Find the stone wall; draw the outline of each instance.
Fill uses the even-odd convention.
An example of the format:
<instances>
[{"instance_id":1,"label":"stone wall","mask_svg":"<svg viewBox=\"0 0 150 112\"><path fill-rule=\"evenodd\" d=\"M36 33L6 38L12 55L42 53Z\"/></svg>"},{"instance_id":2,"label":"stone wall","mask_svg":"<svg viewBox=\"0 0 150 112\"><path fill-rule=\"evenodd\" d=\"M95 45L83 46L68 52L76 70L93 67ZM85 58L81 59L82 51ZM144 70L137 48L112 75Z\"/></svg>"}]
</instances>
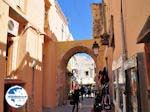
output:
<instances>
[{"instance_id":1,"label":"stone wall","mask_svg":"<svg viewBox=\"0 0 150 112\"><path fill-rule=\"evenodd\" d=\"M93 38L100 38L101 35L103 31L103 5L101 4L96 3L98 4L92 4L92 9L93 23Z\"/></svg>"}]
</instances>

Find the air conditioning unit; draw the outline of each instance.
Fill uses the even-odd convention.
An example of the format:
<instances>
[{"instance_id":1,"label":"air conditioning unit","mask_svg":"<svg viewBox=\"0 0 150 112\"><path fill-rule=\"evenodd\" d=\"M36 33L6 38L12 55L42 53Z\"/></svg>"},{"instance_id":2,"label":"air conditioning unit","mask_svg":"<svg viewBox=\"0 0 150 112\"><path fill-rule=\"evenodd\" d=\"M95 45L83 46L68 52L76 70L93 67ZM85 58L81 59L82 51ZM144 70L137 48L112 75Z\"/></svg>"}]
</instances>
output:
<instances>
[{"instance_id":1,"label":"air conditioning unit","mask_svg":"<svg viewBox=\"0 0 150 112\"><path fill-rule=\"evenodd\" d=\"M13 36L17 36L18 35L19 23L13 19L9 17L8 24L8 34L11 34Z\"/></svg>"}]
</instances>

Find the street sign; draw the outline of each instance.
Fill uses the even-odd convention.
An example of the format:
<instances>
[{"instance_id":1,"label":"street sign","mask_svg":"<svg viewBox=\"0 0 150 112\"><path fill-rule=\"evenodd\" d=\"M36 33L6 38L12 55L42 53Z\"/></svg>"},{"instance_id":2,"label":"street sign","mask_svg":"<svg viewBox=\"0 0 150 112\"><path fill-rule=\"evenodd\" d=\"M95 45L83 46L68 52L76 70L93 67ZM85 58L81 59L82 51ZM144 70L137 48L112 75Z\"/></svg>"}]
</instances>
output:
<instances>
[{"instance_id":1,"label":"street sign","mask_svg":"<svg viewBox=\"0 0 150 112\"><path fill-rule=\"evenodd\" d=\"M23 88L20 86L16 85L11 87L7 90L5 97L6 100L9 105L15 108L18 108L23 106L26 102L28 98L28 96L24 88Z\"/></svg>"}]
</instances>

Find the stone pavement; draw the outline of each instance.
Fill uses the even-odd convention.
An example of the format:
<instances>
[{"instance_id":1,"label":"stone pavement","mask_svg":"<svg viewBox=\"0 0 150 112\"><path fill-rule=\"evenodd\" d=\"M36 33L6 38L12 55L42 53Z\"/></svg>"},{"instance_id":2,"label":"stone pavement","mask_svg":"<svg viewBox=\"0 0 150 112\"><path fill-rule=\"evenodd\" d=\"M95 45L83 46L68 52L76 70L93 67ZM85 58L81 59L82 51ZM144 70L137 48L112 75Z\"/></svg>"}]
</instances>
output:
<instances>
[{"instance_id":1,"label":"stone pavement","mask_svg":"<svg viewBox=\"0 0 150 112\"><path fill-rule=\"evenodd\" d=\"M83 102L81 99L81 107L79 108L79 112L91 112L92 108L93 108L94 98L84 98ZM67 105L61 106L57 108L55 112L72 112L72 108L73 106L69 104L69 100L67 103Z\"/></svg>"}]
</instances>

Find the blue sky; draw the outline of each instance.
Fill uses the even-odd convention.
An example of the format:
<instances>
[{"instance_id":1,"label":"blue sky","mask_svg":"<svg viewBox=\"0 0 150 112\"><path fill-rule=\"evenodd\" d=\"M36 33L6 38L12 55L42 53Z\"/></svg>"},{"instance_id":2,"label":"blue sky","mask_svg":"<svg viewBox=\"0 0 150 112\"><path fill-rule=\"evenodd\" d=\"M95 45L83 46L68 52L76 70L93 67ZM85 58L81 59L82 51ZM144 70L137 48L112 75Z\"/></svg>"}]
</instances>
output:
<instances>
[{"instance_id":1,"label":"blue sky","mask_svg":"<svg viewBox=\"0 0 150 112\"><path fill-rule=\"evenodd\" d=\"M74 55L79 56L85 57L87 60L93 60L93 58L89 55L85 53L78 53Z\"/></svg>"},{"instance_id":2,"label":"blue sky","mask_svg":"<svg viewBox=\"0 0 150 112\"><path fill-rule=\"evenodd\" d=\"M92 37L92 16L91 7L91 3L99 3L102 1L100 0L58 0L58 4L59 3L62 10L67 18L69 22L69 27L72 34L75 40L80 40L91 39Z\"/></svg>"}]
</instances>

